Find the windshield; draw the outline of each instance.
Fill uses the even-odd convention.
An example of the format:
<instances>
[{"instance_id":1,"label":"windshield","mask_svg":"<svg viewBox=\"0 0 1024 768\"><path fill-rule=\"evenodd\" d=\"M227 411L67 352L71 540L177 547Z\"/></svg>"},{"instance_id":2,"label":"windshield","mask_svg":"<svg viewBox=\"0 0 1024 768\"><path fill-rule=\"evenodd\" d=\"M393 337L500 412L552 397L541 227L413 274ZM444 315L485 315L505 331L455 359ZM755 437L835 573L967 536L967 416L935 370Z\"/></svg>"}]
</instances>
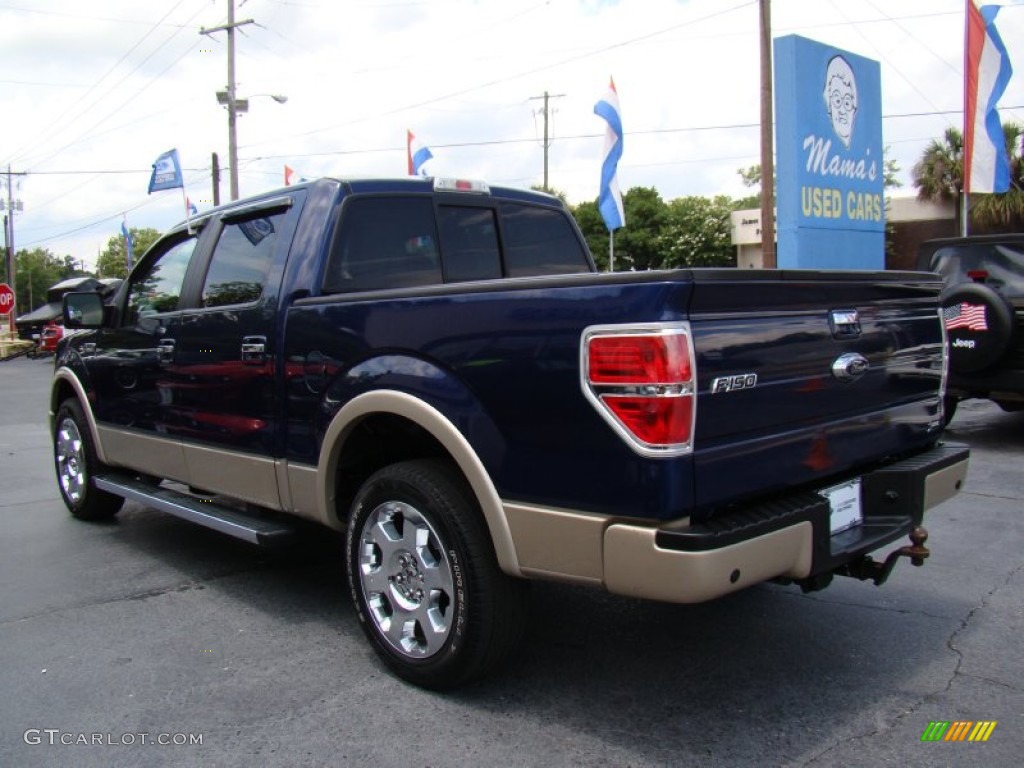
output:
<instances>
[{"instance_id":1,"label":"windshield","mask_svg":"<svg viewBox=\"0 0 1024 768\"><path fill-rule=\"evenodd\" d=\"M1024 246L999 244L967 245L960 244L941 248L932 255L928 269L942 274L948 284L972 281L969 272L986 271L988 275L984 282L1007 296L1024 297Z\"/></svg>"}]
</instances>

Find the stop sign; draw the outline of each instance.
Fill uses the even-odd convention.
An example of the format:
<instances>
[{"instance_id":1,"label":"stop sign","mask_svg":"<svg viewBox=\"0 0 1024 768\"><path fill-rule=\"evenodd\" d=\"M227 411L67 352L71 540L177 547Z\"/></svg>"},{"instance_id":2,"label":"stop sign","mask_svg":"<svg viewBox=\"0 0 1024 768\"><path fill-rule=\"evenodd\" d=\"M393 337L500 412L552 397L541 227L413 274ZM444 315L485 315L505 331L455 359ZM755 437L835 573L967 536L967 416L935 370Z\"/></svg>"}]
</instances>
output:
<instances>
[{"instance_id":1,"label":"stop sign","mask_svg":"<svg viewBox=\"0 0 1024 768\"><path fill-rule=\"evenodd\" d=\"M15 300L15 296L14 292L8 284L4 283L0 283L0 315L5 315L11 312L14 307Z\"/></svg>"}]
</instances>

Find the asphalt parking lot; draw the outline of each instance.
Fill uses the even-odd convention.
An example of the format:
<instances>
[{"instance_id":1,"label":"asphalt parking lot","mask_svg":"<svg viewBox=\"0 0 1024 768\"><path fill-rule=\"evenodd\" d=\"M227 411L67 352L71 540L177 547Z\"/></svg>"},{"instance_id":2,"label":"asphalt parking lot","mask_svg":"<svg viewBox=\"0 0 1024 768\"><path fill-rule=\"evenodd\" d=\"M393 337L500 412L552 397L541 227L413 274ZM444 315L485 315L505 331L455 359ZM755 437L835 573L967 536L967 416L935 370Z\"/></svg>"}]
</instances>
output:
<instances>
[{"instance_id":1,"label":"asphalt parking lot","mask_svg":"<svg viewBox=\"0 0 1024 768\"><path fill-rule=\"evenodd\" d=\"M566 585L534 584L534 608L522 655L504 674L460 693L440 695L409 687L386 674L361 636L342 582L341 543L333 534L310 533L294 551L274 555L132 503L111 524L78 523L67 514L55 488L46 421L46 397L52 362L16 359L0 366L0 766L469 766L1017 766L1024 751L1024 413L1008 414L981 400L961 404L949 435L974 449L966 490L927 518L932 556L923 569L902 562L884 588L840 578L826 591L805 595L796 589L767 584L710 604L677 606L629 600ZM921 741L930 721L996 721L987 743Z\"/></svg>"}]
</instances>

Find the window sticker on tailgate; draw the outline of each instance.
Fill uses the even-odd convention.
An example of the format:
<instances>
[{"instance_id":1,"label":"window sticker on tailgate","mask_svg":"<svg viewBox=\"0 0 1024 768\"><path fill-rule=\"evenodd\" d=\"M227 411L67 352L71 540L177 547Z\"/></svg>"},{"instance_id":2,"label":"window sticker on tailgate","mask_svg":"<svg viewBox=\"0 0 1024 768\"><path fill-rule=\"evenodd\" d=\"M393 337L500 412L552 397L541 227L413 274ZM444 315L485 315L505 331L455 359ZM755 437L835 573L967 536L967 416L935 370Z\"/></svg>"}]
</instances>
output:
<instances>
[{"instance_id":1,"label":"window sticker on tailgate","mask_svg":"<svg viewBox=\"0 0 1024 768\"><path fill-rule=\"evenodd\" d=\"M831 508L830 527L831 534L835 534L861 524L863 519L861 504L861 481L858 479L819 491L821 495L828 499Z\"/></svg>"}]
</instances>

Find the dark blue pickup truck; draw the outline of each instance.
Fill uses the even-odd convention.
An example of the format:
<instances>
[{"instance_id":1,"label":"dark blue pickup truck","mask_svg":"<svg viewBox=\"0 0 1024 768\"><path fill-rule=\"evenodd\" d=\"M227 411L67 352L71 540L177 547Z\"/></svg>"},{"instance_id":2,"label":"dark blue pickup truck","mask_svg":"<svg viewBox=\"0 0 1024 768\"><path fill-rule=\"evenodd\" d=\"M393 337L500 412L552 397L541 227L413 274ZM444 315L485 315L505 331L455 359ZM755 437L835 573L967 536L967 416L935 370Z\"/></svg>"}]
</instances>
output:
<instances>
[{"instance_id":1,"label":"dark blue pickup truck","mask_svg":"<svg viewBox=\"0 0 1024 768\"><path fill-rule=\"evenodd\" d=\"M883 582L901 556L921 565L926 555L923 513L958 492L967 471L968 449L942 442L945 351L938 276L923 273L702 270L599 274L571 217L559 200L541 194L444 179L353 181L321 179L215 209L167 233L140 261L110 307L93 294L69 294L64 305L66 326L84 328L59 348L51 401L56 471L63 499L76 518L113 516L126 497L262 545L282 542L293 532L296 516L347 532L347 565L352 598L369 640L392 671L419 685L444 689L480 676L511 654L523 630L529 579L554 579L598 586L619 594L676 602L704 601L771 579L819 590L837 574ZM905 538L882 562L868 554Z\"/></svg>"}]
</instances>

